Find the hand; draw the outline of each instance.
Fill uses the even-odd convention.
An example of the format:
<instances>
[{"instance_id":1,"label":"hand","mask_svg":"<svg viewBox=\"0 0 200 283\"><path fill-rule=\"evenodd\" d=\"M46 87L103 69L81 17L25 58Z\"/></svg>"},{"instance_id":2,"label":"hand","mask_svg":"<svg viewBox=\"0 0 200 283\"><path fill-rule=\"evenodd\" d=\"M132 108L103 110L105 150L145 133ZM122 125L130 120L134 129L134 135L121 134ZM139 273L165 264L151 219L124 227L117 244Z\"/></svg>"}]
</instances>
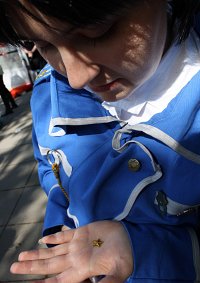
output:
<instances>
[{"instance_id":1,"label":"hand","mask_svg":"<svg viewBox=\"0 0 200 283\"><path fill-rule=\"evenodd\" d=\"M71 229L70 227L63 225L61 229L61 231L63 231Z\"/></svg>"},{"instance_id":2,"label":"hand","mask_svg":"<svg viewBox=\"0 0 200 283\"><path fill-rule=\"evenodd\" d=\"M28 251L22 252L19 256L19 262L15 263L11 266L11 273L28 274L38 274L47 275L58 274L50 278L39 281L41 283L79 283L93 276L100 275L106 275L101 281L101 283L122 283L131 275L133 268L133 263L131 247L127 233L120 222L112 221L98 221L76 229L68 230L44 237L41 242L47 244L56 244L57 246L47 249L41 249L33 251ZM93 240L96 240L99 239L104 243L99 247L93 247Z\"/></svg>"}]
</instances>

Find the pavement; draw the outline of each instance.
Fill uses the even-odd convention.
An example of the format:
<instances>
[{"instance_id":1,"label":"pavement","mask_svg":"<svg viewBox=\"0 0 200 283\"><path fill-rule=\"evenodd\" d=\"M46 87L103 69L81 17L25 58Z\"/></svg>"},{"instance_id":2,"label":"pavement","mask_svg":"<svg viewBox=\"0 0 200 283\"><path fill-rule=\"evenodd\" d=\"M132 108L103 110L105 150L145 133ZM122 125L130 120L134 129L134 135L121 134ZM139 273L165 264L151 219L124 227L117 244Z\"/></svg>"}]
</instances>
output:
<instances>
[{"instance_id":1,"label":"pavement","mask_svg":"<svg viewBox=\"0 0 200 283\"><path fill-rule=\"evenodd\" d=\"M18 282L29 282L32 280L43 278L45 276L38 276L16 275L11 274L9 270L12 263L17 260L20 251L33 249L38 247L38 240L41 236L42 227L46 203L46 197L39 185L37 174L37 165L34 159L31 140L31 136L32 118L29 105L31 92L26 92L15 99L18 105L13 114L0 118L0 123L4 125L0 129L0 283L9 282L15 283ZM0 115L4 113L4 105L0 100Z\"/></svg>"}]
</instances>

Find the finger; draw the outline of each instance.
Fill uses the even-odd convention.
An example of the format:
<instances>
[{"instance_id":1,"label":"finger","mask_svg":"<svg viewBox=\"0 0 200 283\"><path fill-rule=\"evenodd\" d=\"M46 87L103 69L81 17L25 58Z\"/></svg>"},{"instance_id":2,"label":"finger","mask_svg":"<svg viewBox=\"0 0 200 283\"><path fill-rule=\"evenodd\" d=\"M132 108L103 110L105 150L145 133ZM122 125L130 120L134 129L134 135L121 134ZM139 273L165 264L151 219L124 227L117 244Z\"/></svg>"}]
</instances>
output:
<instances>
[{"instance_id":1,"label":"finger","mask_svg":"<svg viewBox=\"0 0 200 283\"><path fill-rule=\"evenodd\" d=\"M33 281L30 282L32 283L61 283L58 281L58 277L56 276L54 277L53 277L41 280ZM67 283L67 281L64 282Z\"/></svg>"},{"instance_id":2,"label":"finger","mask_svg":"<svg viewBox=\"0 0 200 283\"><path fill-rule=\"evenodd\" d=\"M37 260L31 261L33 260L26 261L16 262L12 264L10 269L11 273L22 274L29 274L48 275L57 274L62 272L68 268L70 267L70 263L65 255L61 255L54 258L49 259Z\"/></svg>"},{"instance_id":3,"label":"finger","mask_svg":"<svg viewBox=\"0 0 200 283\"><path fill-rule=\"evenodd\" d=\"M68 244L62 244L62 246L60 245L54 246L56 247L48 248L44 248L36 250L29 251L25 251L19 254L18 260L21 261L35 260L52 258L56 256L63 255L67 254L68 252Z\"/></svg>"},{"instance_id":4,"label":"finger","mask_svg":"<svg viewBox=\"0 0 200 283\"><path fill-rule=\"evenodd\" d=\"M123 279L118 278L115 276L106 276L98 283L122 283L126 281L125 279L121 280Z\"/></svg>"},{"instance_id":5,"label":"finger","mask_svg":"<svg viewBox=\"0 0 200 283\"><path fill-rule=\"evenodd\" d=\"M58 277L54 277L54 278L45 279L43 280L31 281L31 283L58 283L59 282L60 283L57 278ZM92 282L88 279L86 280L79 283L90 283ZM67 282L68 283L68 281L64 281Z\"/></svg>"},{"instance_id":6,"label":"finger","mask_svg":"<svg viewBox=\"0 0 200 283\"><path fill-rule=\"evenodd\" d=\"M72 229L67 226L62 226L61 231L69 230Z\"/></svg>"},{"instance_id":7,"label":"finger","mask_svg":"<svg viewBox=\"0 0 200 283\"><path fill-rule=\"evenodd\" d=\"M36 281L32 281L29 283L59 283L57 276L49 278L45 279L41 279Z\"/></svg>"},{"instance_id":8,"label":"finger","mask_svg":"<svg viewBox=\"0 0 200 283\"><path fill-rule=\"evenodd\" d=\"M71 241L74 235L74 231L76 230L72 229L71 230L67 230L63 231L53 234L46 236L39 240L40 243L49 244L61 244L66 243Z\"/></svg>"},{"instance_id":9,"label":"finger","mask_svg":"<svg viewBox=\"0 0 200 283\"><path fill-rule=\"evenodd\" d=\"M66 283L78 283L81 281L71 281L76 278L69 277L71 278L68 280L65 273L64 274L57 276L42 280L37 280L37 282L31 282L34 283ZM125 281L126 280L121 280L115 277L111 276L106 276L105 278L98 282L101 283L124 283ZM90 283L92 282L88 279L87 279L84 281L80 283Z\"/></svg>"},{"instance_id":10,"label":"finger","mask_svg":"<svg viewBox=\"0 0 200 283\"><path fill-rule=\"evenodd\" d=\"M79 274L77 271L78 270L70 269L60 274L53 276L53 277L41 280L37 280L36 282L31 282L34 283L90 283L92 282L88 279L84 280L80 279L85 277L84 276Z\"/></svg>"}]
</instances>

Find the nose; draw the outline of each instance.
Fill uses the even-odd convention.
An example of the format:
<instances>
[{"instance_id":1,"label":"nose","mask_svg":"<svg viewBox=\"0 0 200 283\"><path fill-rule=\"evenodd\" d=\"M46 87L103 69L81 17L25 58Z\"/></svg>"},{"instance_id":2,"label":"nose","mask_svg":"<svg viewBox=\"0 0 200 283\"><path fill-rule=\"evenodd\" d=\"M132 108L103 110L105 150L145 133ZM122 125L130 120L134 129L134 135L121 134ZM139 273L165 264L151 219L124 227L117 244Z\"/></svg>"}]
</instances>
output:
<instances>
[{"instance_id":1,"label":"nose","mask_svg":"<svg viewBox=\"0 0 200 283\"><path fill-rule=\"evenodd\" d=\"M88 84L90 82L99 74L100 70L99 66L94 63L82 53L75 50L69 49L65 47L64 47L59 50L62 61L66 70L67 75L69 83L70 84L72 88L78 89L82 88Z\"/></svg>"}]
</instances>

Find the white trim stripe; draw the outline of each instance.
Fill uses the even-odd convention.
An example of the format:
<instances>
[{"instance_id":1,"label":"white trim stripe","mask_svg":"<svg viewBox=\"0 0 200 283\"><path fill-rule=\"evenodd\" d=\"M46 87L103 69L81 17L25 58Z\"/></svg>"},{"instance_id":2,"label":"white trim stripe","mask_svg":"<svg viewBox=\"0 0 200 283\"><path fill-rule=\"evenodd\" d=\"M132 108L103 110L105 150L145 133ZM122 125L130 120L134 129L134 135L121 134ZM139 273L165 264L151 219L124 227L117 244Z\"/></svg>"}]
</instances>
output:
<instances>
[{"instance_id":1,"label":"white trim stripe","mask_svg":"<svg viewBox=\"0 0 200 283\"><path fill-rule=\"evenodd\" d=\"M116 121L120 122L119 121L116 117L110 116L104 116L100 117L96 117L78 118L62 118L64 117L51 118L49 126L49 135L54 136L61 136L65 134L65 132L63 129L59 129L57 132L53 132L53 128L56 126L70 126L89 125L97 124L110 123Z\"/></svg>"},{"instance_id":2,"label":"white trim stripe","mask_svg":"<svg viewBox=\"0 0 200 283\"><path fill-rule=\"evenodd\" d=\"M145 124L136 124L138 125L130 126L129 125L129 129L135 130L137 131L141 131L149 135L150 136L155 138L168 146L176 152L181 155L185 157L185 158L198 164L200 164L200 155L197 154L189 150L184 147L170 136L159 129L153 126Z\"/></svg>"},{"instance_id":3,"label":"white trim stripe","mask_svg":"<svg viewBox=\"0 0 200 283\"><path fill-rule=\"evenodd\" d=\"M52 154L57 164L58 163L59 165L59 161L61 161L63 168L67 176L70 177L72 173L72 167L67 158L67 157L63 151L59 149L53 150L52 149L43 147L39 145L39 147L41 155L46 156L49 151L53 153ZM60 154L58 155L60 156L56 156L56 153Z\"/></svg>"},{"instance_id":4,"label":"white trim stripe","mask_svg":"<svg viewBox=\"0 0 200 283\"><path fill-rule=\"evenodd\" d=\"M144 179L140 182L139 182L135 188L133 188L132 192L129 197L125 207L122 213L121 213L113 219L119 221L120 221L126 217L128 215L136 200L139 195L147 185L148 185L155 182L162 177L162 172L159 170L157 170L157 172L155 174Z\"/></svg>"}]
</instances>

